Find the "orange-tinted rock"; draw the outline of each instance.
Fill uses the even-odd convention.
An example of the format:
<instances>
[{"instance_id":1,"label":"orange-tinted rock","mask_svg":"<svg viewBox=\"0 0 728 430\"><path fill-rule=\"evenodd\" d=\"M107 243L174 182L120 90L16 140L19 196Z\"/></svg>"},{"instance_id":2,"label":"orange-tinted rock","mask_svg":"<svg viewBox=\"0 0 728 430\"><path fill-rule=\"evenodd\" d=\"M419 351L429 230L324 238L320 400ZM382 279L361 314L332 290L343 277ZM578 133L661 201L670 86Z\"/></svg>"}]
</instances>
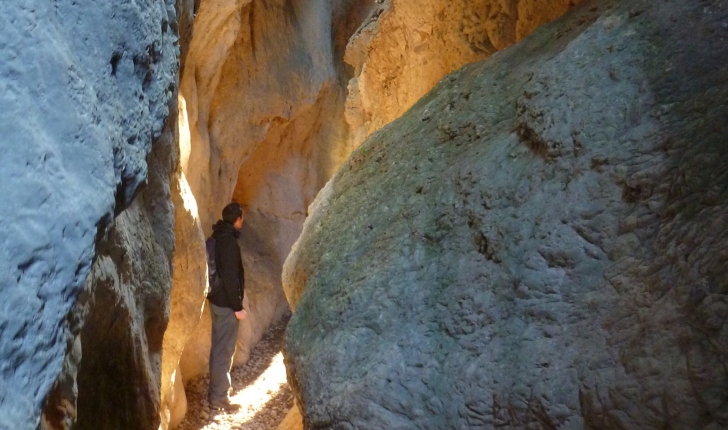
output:
<instances>
[{"instance_id":1,"label":"orange-tinted rock","mask_svg":"<svg viewBox=\"0 0 728 430\"><path fill-rule=\"evenodd\" d=\"M303 224L308 204L350 151L343 112L345 99L343 54L346 41L358 26L369 2L341 1L334 5L303 2L203 1L199 6L181 80L180 168L189 185L191 200L197 208L202 237L209 234L223 207L233 199L250 206L240 242L246 274L246 305L250 317L241 323L235 364L246 362L251 347L258 341L267 327L289 308L280 281L281 267ZM171 308L172 317L167 335L170 344L168 374L175 368L175 360L179 360L183 382L207 370L210 336L209 314L205 313L198 320L204 301L200 270L193 261L201 256L184 256L200 239L198 233L181 231L178 227L177 260L186 261L187 274L176 277ZM187 315L188 321L174 324L176 314ZM183 357L177 358L179 342L185 342ZM171 387L171 380L167 378L166 387Z\"/></svg>"},{"instance_id":2,"label":"orange-tinted rock","mask_svg":"<svg viewBox=\"0 0 728 430\"><path fill-rule=\"evenodd\" d=\"M397 26L414 33L417 20L429 20L437 33L427 51L411 46L398 46L411 64L389 72L401 75L397 83L410 102L424 94L442 75L464 64L484 57L461 37L489 37L475 34L486 29L453 30L472 18L473 11L486 5L432 3L420 8L402 4L403 9L384 20L390 24L378 28L370 22L382 5L375 1L340 1L329 3L233 0L214 2L202 0L196 12L194 36L186 53L181 83L181 115L180 164L198 209L201 229L206 234L224 206L232 199L250 205L241 243L246 271L246 292L250 313L249 319L242 323L235 362L242 363L267 326L289 307L280 282L281 267L300 231L314 196L353 149L354 142L344 115L349 79L360 74L363 63L376 72L375 64L383 64L398 54L387 47L380 58L367 45L385 49L384 41L398 38ZM183 381L207 371L210 319L205 313L192 334L169 325L168 339L188 339L180 364ZM180 300L172 303L173 322L176 307L196 309L204 302L199 287L176 282L172 295L186 297L186 306ZM373 102L381 115L393 115L387 100L381 98ZM447 19L441 23L428 13L443 11ZM515 41L515 20L509 42L498 43L499 48ZM191 321L197 321L197 313L186 311ZM178 241L178 252L185 252L187 246ZM361 63L353 69L343 61L346 52L347 63ZM553 10L565 10L565 6L553 6ZM200 276L184 276L191 282ZM176 368L172 358L168 370ZM194 293L176 293L178 289Z\"/></svg>"},{"instance_id":3,"label":"orange-tinted rock","mask_svg":"<svg viewBox=\"0 0 728 430\"><path fill-rule=\"evenodd\" d=\"M355 77L350 81L346 110L346 118L351 130L353 146L357 146L370 134L400 116L431 89L444 76L466 64L484 59L490 55L519 41L541 24L552 21L583 0L480 0L428 1L385 0L379 3L367 21L352 38L347 46L345 60L355 68Z\"/></svg>"}]
</instances>

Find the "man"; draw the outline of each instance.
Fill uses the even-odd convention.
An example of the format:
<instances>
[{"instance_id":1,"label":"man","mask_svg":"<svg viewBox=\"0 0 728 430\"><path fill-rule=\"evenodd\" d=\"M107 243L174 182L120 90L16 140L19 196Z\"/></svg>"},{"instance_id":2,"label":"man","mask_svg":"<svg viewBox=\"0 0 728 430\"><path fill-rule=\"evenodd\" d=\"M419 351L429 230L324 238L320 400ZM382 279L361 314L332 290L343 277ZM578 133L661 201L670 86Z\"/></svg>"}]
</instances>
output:
<instances>
[{"instance_id":1,"label":"man","mask_svg":"<svg viewBox=\"0 0 728 430\"><path fill-rule=\"evenodd\" d=\"M240 249L237 242L244 219L244 211L242 206L236 203L231 203L224 208L221 219L213 227L213 236L216 240L215 249L216 271L221 280L220 288L212 289L207 296L212 319L212 330L209 369L210 380L208 392L208 400L212 408L233 411L239 409L239 405L231 404L228 396L231 386L230 371L237 341L239 322L247 316L243 309L244 275Z\"/></svg>"}]
</instances>

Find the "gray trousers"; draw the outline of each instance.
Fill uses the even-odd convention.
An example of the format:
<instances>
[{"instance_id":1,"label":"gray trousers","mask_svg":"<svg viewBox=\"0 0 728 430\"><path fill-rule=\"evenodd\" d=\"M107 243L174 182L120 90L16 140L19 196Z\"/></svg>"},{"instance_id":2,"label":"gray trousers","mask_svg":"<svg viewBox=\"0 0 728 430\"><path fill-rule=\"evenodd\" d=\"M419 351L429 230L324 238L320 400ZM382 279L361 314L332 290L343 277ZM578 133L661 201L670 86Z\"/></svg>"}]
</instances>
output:
<instances>
[{"instance_id":1,"label":"gray trousers","mask_svg":"<svg viewBox=\"0 0 728 430\"><path fill-rule=\"evenodd\" d=\"M238 334L239 323L233 310L229 308L220 307L208 302L212 320L212 326L211 345L209 361L209 374L210 380L208 392L208 402L212 402L226 401L231 385L230 372L236 347L236 343Z\"/></svg>"}]
</instances>

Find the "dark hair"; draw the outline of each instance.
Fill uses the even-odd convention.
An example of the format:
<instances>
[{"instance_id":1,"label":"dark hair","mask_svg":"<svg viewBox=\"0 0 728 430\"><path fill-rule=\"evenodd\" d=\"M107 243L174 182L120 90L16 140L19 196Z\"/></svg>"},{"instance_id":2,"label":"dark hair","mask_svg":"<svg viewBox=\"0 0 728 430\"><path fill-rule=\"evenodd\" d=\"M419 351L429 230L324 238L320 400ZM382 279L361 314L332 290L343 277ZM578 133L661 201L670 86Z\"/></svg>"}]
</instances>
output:
<instances>
[{"instance_id":1,"label":"dark hair","mask_svg":"<svg viewBox=\"0 0 728 430\"><path fill-rule=\"evenodd\" d=\"M234 202L229 204L223 209L222 213L222 217L223 221L230 224L234 224L237 220L239 218L243 215L244 209L240 204Z\"/></svg>"}]
</instances>

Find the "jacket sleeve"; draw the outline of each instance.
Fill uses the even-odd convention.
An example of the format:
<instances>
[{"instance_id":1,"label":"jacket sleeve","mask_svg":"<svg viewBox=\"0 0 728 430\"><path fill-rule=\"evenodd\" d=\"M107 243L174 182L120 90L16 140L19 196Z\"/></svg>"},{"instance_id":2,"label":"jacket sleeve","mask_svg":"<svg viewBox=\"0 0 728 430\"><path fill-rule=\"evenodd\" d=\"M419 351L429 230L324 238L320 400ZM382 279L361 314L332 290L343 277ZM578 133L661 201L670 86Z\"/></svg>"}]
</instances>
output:
<instances>
[{"instance_id":1,"label":"jacket sleeve","mask_svg":"<svg viewBox=\"0 0 728 430\"><path fill-rule=\"evenodd\" d=\"M224 293L231 308L236 312L243 309L241 292L242 290L241 280L243 275L240 269L242 267L240 250L236 241L232 238L224 238L221 241L216 258Z\"/></svg>"}]
</instances>

